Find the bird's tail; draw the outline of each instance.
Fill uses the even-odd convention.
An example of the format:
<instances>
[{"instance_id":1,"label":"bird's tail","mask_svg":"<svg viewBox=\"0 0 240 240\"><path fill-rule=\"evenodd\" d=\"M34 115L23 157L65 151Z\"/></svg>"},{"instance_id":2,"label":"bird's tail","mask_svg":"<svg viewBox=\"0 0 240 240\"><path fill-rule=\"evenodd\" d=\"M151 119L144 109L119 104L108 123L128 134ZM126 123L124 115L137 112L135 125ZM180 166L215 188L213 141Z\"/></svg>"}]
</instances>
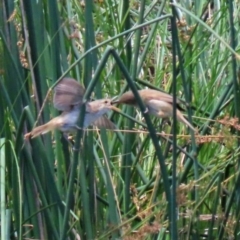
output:
<instances>
[{"instance_id":1,"label":"bird's tail","mask_svg":"<svg viewBox=\"0 0 240 240\"><path fill-rule=\"evenodd\" d=\"M177 117L179 120L180 121L184 123L185 124L195 132L197 132L197 128L196 130L186 119L179 110L178 112L177 110Z\"/></svg>"},{"instance_id":2,"label":"bird's tail","mask_svg":"<svg viewBox=\"0 0 240 240\"><path fill-rule=\"evenodd\" d=\"M42 134L44 134L48 133L48 132L53 130L58 127L57 124L54 124L55 120L55 118L53 119L47 123L43 125L36 127L30 132L24 135L24 137L25 139L34 138Z\"/></svg>"}]
</instances>

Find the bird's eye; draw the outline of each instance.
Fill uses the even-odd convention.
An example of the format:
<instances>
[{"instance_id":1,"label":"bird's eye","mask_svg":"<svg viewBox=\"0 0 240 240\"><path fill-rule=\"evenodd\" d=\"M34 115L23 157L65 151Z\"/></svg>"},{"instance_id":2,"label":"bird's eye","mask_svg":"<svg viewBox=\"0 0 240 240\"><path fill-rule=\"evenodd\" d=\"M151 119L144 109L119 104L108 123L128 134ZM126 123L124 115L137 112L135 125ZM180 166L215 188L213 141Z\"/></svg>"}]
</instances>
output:
<instances>
[{"instance_id":1,"label":"bird's eye","mask_svg":"<svg viewBox=\"0 0 240 240\"><path fill-rule=\"evenodd\" d=\"M108 102L108 100L105 100L104 103L107 104Z\"/></svg>"}]
</instances>

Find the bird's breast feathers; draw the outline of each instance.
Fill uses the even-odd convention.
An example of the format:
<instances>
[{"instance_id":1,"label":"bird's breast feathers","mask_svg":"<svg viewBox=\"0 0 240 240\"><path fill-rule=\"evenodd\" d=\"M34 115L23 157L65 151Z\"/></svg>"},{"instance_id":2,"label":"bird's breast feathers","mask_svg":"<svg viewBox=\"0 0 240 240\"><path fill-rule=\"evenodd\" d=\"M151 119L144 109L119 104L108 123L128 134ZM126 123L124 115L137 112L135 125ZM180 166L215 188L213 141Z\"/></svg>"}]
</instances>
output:
<instances>
[{"instance_id":1,"label":"bird's breast feathers","mask_svg":"<svg viewBox=\"0 0 240 240\"><path fill-rule=\"evenodd\" d=\"M77 110L69 112L64 112L61 116L63 117L59 119L58 123L60 127L61 131L66 132L66 131L70 131L75 128L76 128L77 123L79 115L80 110Z\"/></svg>"}]
</instances>

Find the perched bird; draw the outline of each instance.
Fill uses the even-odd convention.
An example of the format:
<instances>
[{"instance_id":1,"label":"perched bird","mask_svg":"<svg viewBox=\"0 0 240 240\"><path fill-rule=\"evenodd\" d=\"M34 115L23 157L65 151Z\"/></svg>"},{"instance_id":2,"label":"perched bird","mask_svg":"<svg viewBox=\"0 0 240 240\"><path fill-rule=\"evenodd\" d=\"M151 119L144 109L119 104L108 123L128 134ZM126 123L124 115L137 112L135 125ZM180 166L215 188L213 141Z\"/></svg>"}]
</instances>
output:
<instances>
[{"instance_id":1,"label":"perched bird","mask_svg":"<svg viewBox=\"0 0 240 240\"><path fill-rule=\"evenodd\" d=\"M170 95L156 90L148 89L142 89L144 90L139 90L138 92L143 102L147 108L149 113L158 117L163 118L169 117L173 115L173 96ZM113 100L111 104L126 104L136 106L138 106L134 95L132 91L127 91L121 96L117 100ZM196 131L196 130L184 117L180 111L182 109L179 105L179 100L177 100L177 107L176 111L177 119L182 122L184 123L193 130Z\"/></svg>"},{"instance_id":2,"label":"perched bird","mask_svg":"<svg viewBox=\"0 0 240 240\"><path fill-rule=\"evenodd\" d=\"M45 124L34 128L31 132L24 135L25 139L34 138L40 135L40 134L44 134L54 129L58 129L64 132L69 132L78 129L77 123L79 116L81 107L83 103L83 98L85 91L84 87L75 80L71 78L63 78L59 83L54 89L54 93L53 102L55 108L61 111L63 111L61 115L52 119ZM118 111L118 108L117 108L111 104L111 99L102 99L89 102L87 102L85 108L85 114L84 119L83 128L87 128L90 124L101 128L114 129L115 127L114 123L109 120L104 114L111 110L115 110Z\"/></svg>"}]
</instances>

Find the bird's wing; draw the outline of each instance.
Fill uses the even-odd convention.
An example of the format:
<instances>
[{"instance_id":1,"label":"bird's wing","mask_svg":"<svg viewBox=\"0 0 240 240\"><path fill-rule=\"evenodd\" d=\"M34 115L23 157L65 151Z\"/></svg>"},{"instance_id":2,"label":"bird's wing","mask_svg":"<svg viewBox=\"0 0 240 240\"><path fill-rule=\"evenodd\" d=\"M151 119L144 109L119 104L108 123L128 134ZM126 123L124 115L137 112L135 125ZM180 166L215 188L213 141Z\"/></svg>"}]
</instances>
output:
<instances>
[{"instance_id":1,"label":"bird's wing","mask_svg":"<svg viewBox=\"0 0 240 240\"><path fill-rule=\"evenodd\" d=\"M152 89L148 91L148 94L143 94L145 93L143 92L147 90L142 90L139 91L144 101L148 102L152 100L158 100L163 102L167 102L168 103L173 104L173 96L169 94L155 90ZM179 106L180 102L178 98L176 99L177 107L179 110L183 110L183 109L180 105Z\"/></svg>"},{"instance_id":2,"label":"bird's wing","mask_svg":"<svg viewBox=\"0 0 240 240\"><path fill-rule=\"evenodd\" d=\"M173 97L170 95L166 93L155 90L149 89L144 90L146 89L139 91L140 95L141 96L143 100L148 101L153 99L158 100L164 101L170 103L174 102L173 101Z\"/></svg>"},{"instance_id":3,"label":"bird's wing","mask_svg":"<svg viewBox=\"0 0 240 240\"><path fill-rule=\"evenodd\" d=\"M143 101L148 101L154 99L160 100L170 103L174 102L173 101L173 97L170 95L166 93L151 89L142 89L144 90L139 90L138 92ZM127 91L117 100L112 101L112 103L120 103L131 104L135 105L136 104L136 100L134 95L132 91Z\"/></svg>"},{"instance_id":4,"label":"bird's wing","mask_svg":"<svg viewBox=\"0 0 240 240\"><path fill-rule=\"evenodd\" d=\"M94 121L92 125L97 127L100 128L111 129L113 129L111 130L116 129L116 125L105 116L103 116L99 117L96 121Z\"/></svg>"},{"instance_id":5,"label":"bird's wing","mask_svg":"<svg viewBox=\"0 0 240 240\"><path fill-rule=\"evenodd\" d=\"M70 111L74 106L82 104L83 96L85 92L85 88L81 85L75 80L71 78L63 78L57 85L54 89L54 93L53 102L55 108L61 111Z\"/></svg>"}]
</instances>

